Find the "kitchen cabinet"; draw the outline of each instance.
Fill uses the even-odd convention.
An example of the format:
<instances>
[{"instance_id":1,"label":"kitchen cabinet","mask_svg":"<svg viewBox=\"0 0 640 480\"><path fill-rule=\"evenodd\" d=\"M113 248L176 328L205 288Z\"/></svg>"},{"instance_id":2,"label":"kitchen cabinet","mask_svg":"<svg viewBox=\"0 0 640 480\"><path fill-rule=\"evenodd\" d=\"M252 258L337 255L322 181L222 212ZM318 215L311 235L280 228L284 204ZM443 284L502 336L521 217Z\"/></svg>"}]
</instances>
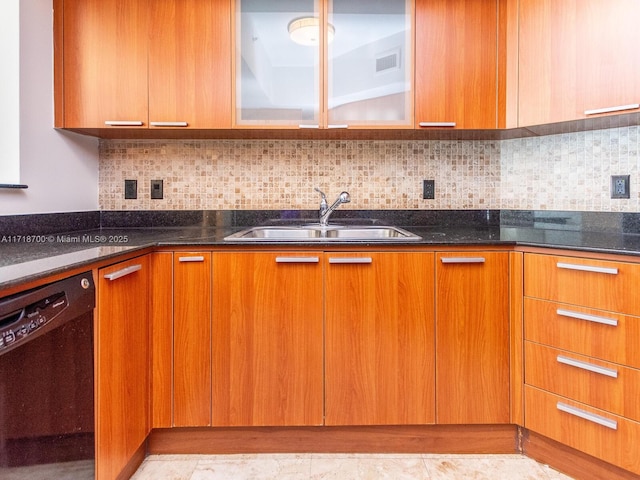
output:
<instances>
[{"instance_id":1,"label":"kitchen cabinet","mask_svg":"<svg viewBox=\"0 0 640 480\"><path fill-rule=\"evenodd\" d=\"M434 254L429 252L352 252L346 253L326 253L325 384L325 425L378 425L431 424L435 422L434 293Z\"/></svg>"},{"instance_id":2,"label":"kitchen cabinet","mask_svg":"<svg viewBox=\"0 0 640 480\"><path fill-rule=\"evenodd\" d=\"M173 427L211 426L211 287L211 252L175 252L173 258Z\"/></svg>"},{"instance_id":3,"label":"kitchen cabinet","mask_svg":"<svg viewBox=\"0 0 640 480\"><path fill-rule=\"evenodd\" d=\"M416 128L439 127L469 129L496 129L498 124L498 23L497 0L416 0L415 111Z\"/></svg>"},{"instance_id":4,"label":"kitchen cabinet","mask_svg":"<svg viewBox=\"0 0 640 480\"><path fill-rule=\"evenodd\" d=\"M147 0L56 0L55 7L63 9L62 20L55 28L62 31L62 46L55 53L62 56L62 96L56 95L56 109L65 112L55 117L64 123L55 126L66 128L230 128L231 64L230 1L196 0L164 0L151 2Z\"/></svg>"},{"instance_id":5,"label":"kitchen cabinet","mask_svg":"<svg viewBox=\"0 0 640 480\"><path fill-rule=\"evenodd\" d=\"M519 21L519 126L537 125L623 112L638 112L640 100L640 66L636 60L636 46L640 40L640 32L637 27L636 20L640 14L640 5L635 0L620 0L613 2L602 0L520 0Z\"/></svg>"},{"instance_id":6,"label":"kitchen cabinet","mask_svg":"<svg viewBox=\"0 0 640 480\"><path fill-rule=\"evenodd\" d=\"M98 270L97 315L95 334L96 388L96 479L112 479L117 477L144 442L150 431L150 394L149 303L149 257L143 256Z\"/></svg>"},{"instance_id":7,"label":"kitchen cabinet","mask_svg":"<svg viewBox=\"0 0 640 480\"><path fill-rule=\"evenodd\" d=\"M637 399L640 394L640 365L636 347L640 324L640 307L634 294L640 272L640 265L597 258L577 258L555 255L526 254L524 283L525 361L525 427L567 445L635 473L640 473L640 461L635 446L640 434L640 410L637 406Z\"/></svg>"},{"instance_id":8,"label":"kitchen cabinet","mask_svg":"<svg viewBox=\"0 0 640 480\"><path fill-rule=\"evenodd\" d=\"M491 424L510 423L509 387L510 367L509 324L509 253L482 251L476 252L436 253L436 260L436 422L440 424Z\"/></svg>"},{"instance_id":9,"label":"kitchen cabinet","mask_svg":"<svg viewBox=\"0 0 640 480\"><path fill-rule=\"evenodd\" d=\"M254 252L214 253L213 263L214 292L213 349L213 425L218 426L284 426L323 425L323 269L320 253L283 251L279 252Z\"/></svg>"},{"instance_id":10,"label":"kitchen cabinet","mask_svg":"<svg viewBox=\"0 0 640 480\"><path fill-rule=\"evenodd\" d=\"M412 2L405 0L352 2L345 0L305 0L296 3L237 0L236 27L235 90L234 125L245 127L345 128L350 127L413 127L412 72ZM304 38L303 30L313 31L313 35Z\"/></svg>"}]
</instances>

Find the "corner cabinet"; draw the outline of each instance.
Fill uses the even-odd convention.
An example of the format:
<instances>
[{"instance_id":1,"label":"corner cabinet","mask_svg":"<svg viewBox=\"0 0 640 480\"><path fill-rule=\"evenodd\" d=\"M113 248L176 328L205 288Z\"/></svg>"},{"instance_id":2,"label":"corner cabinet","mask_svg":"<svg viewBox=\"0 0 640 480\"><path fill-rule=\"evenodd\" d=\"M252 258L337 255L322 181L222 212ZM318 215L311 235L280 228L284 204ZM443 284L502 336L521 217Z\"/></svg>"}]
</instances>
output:
<instances>
[{"instance_id":1,"label":"corner cabinet","mask_svg":"<svg viewBox=\"0 0 640 480\"><path fill-rule=\"evenodd\" d=\"M433 280L434 276L434 254L414 252L358 252L354 253L325 253L326 265L325 395L326 425L404 425L433 424L435 420L435 357Z\"/></svg>"},{"instance_id":2,"label":"corner cabinet","mask_svg":"<svg viewBox=\"0 0 640 480\"><path fill-rule=\"evenodd\" d=\"M56 52L56 83L56 127L100 129L109 128L229 128L231 124L230 98L231 94L231 1L203 0L54 0L55 16Z\"/></svg>"},{"instance_id":3,"label":"corner cabinet","mask_svg":"<svg viewBox=\"0 0 640 480\"><path fill-rule=\"evenodd\" d=\"M436 253L436 389L437 393L436 420L438 424L498 424L510 422L510 382L509 252L472 252Z\"/></svg>"},{"instance_id":4,"label":"corner cabinet","mask_svg":"<svg viewBox=\"0 0 640 480\"><path fill-rule=\"evenodd\" d=\"M416 0L415 113L416 128L494 129L498 127L498 0Z\"/></svg>"},{"instance_id":5,"label":"corner cabinet","mask_svg":"<svg viewBox=\"0 0 640 480\"><path fill-rule=\"evenodd\" d=\"M277 252L253 252L213 253L214 273L213 366L213 425L218 426L317 426L323 424L323 271L321 254L290 251Z\"/></svg>"},{"instance_id":6,"label":"corner cabinet","mask_svg":"<svg viewBox=\"0 0 640 480\"><path fill-rule=\"evenodd\" d=\"M640 15L640 4L634 0L617 0L613 2L605 0L520 0L519 79L519 126L526 126L581 119L595 116L640 111L640 65L637 61L637 46L640 42L640 31L637 27L637 20Z\"/></svg>"},{"instance_id":7,"label":"corner cabinet","mask_svg":"<svg viewBox=\"0 0 640 480\"><path fill-rule=\"evenodd\" d=\"M145 441L150 431L150 394L149 299L149 258L144 256L98 270L97 317L95 334L96 388L96 479L116 479L137 451L144 447Z\"/></svg>"},{"instance_id":8,"label":"corner cabinet","mask_svg":"<svg viewBox=\"0 0 640 480\"><path fill-rule=\"evenodd\" d=\"M412 64L413 60L412 0L393 0L382 2L375 0L352 1L344 0L310 0L291 2L236 0L235 25L235 85L234 127L280 127L321 128L382 127L413 128Z\"/></svg>"}]
</instances>

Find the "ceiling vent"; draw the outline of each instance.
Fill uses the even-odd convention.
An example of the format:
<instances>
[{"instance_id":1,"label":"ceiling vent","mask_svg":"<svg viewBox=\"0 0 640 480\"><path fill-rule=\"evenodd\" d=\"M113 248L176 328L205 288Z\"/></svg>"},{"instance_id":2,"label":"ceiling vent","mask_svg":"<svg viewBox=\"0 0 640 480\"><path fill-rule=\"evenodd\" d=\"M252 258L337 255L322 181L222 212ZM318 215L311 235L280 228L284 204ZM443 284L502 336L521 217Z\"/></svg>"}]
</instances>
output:
<instances>
[{"instance_id":1,"label":"ceiling vent","mask_svg":"<svg viewBox=\"0 0 640 480\"><path fill-rule=\"evenodd\" d=\"M400 69L400 50L398 49L392 52L386 52L376 57L376 66L375 73L381 73Z\"/></svg>"}]
</instances>

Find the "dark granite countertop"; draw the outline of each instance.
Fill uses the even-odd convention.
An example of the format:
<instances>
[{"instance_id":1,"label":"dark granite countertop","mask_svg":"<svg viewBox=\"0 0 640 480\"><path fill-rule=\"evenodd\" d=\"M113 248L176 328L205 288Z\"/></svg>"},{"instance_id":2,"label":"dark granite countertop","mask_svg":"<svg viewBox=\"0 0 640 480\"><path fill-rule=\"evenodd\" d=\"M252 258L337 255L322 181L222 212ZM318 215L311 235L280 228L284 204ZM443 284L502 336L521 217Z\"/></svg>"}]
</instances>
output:
<instances>
[{"instance_id":1,"label":"dark granite countertop","mask_svg":"<svg viewBox=\"0 0 640 480\"><path fill-rule=\"evenodd\" d=\"M260 224L298 222L313 218L314 212L274 212L270 211L248 212L172 212L118 212L100 216L99 225L93 220L79 221L83 214L76 214L73 225L96 227L68 231L64 233L50 233L51 227L41 228L32 223L30 233L9 223L0 223L0 290L82 266L90 267L94 262L112 259L116 262L121 255L156 246L235 246L242 247L261 245L291 250L301 246L324 248L348 245L373 246L413 246L514 245L569 249L589 252L640 255L639 221L635 214L595 214L583 212L548 212L448 211L355 212L345 210L332 221L347 223L369 222L398 226L423 237L418 241L386 241L378 243L364 241L250 242L225 242L225 237L246 227ZM51 219L46 215L46 223L50 225Z\"/></svg>"}]
</instances>

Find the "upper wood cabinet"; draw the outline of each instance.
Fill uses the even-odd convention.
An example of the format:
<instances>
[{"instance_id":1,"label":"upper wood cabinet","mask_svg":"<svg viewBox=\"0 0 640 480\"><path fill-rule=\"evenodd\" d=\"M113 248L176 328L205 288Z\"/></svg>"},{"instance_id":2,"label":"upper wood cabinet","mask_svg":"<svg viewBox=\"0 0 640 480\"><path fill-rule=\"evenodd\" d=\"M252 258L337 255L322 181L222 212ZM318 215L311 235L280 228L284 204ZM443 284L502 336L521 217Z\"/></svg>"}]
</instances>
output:
<instances>
[{"instance_id":1,"label":"upper wood cabinet","mask_svg":"<svg viewBox=\"0 0 640 480\"><path fill-rule=\"evenodd\" d=\"M117 477L127 465L129 460L144 443L150 431L150 390L149 305L149 258L144 256L98 270L97 317L95 334L96 388L96 479L112 479Z\"/></svg>"},{"instance_id":2,"label":"upper wood cabinet","mask_svg":"<svg viewBox=\"0 0 640 480\"><path fill-rule=\"evenodd\" d=\"M434 127L447 127L465 129L493 129L498 127L498 19L497 0L416 0L415 111L415 128Z\"/></svg>"},{"instance_id":3,"label":"upper wood cabinet","mask_svg":"<svg viewBox=\"0 0 640 480\"><path fill-rule=\"evenodd\" d=\"M635 0L617 0L613 2L605 0L520 0L519 23L519 126L525 126L580 119L596 115L637 111L640 100L640 65L637 61L637 46L640 42L640 30L637 25L637 20L640 15L640 4Z\"/></svg>"},{"instance_id":4,"label":"upper wood cabinet","mask_svg":"<svg viewBox=\"0 0 640 480\"><path fill-rule=\"evenodd\" d=\"M509 254L505 252L436 253L436 358L437 424L473 424L510 423L509 387L510 369L509 320Z\"/></svg>"},{"instance_id":5,"label":"upper wood cabinet","mask_svg":"<svg viewBox=\"0 0 640 480\"><path fill-rule=\"evenodd\" d=\"M356 127L413 127L412 63L413 57L412 0L363 0L356 2L345 0L307 0L296 2L260 0L236 0L235 29L236 56L235 61L235 88L234 125L242 127L347 128Z\"/></svg>"},{"instance_id":6,"label":"upper wood cabinet","mask_svg":"<svg viewBox=\"0 0 640 480\"><path fill-rule=\"evenodd\" d=\"M430 424L435 422L434 291L434 254L426 252L360 252L356 253L326 253L325 348L325 425L377 425Z\"/></svg>"},{"instance_id":7,"label":"upper wood cabinet","mask_svg":"<svg viewBox=\"0 0 640 480\"><path fill-rule=\"evenodd\" d=\"M56 73L56 126L66 128L230 128L231 64L230 1L198 0L55 0L55 7L64 11L56 14L56 39L62 42L62 48L56 47L56 56L62 56L62 74Z\"/></svg>"}]
</instances>

